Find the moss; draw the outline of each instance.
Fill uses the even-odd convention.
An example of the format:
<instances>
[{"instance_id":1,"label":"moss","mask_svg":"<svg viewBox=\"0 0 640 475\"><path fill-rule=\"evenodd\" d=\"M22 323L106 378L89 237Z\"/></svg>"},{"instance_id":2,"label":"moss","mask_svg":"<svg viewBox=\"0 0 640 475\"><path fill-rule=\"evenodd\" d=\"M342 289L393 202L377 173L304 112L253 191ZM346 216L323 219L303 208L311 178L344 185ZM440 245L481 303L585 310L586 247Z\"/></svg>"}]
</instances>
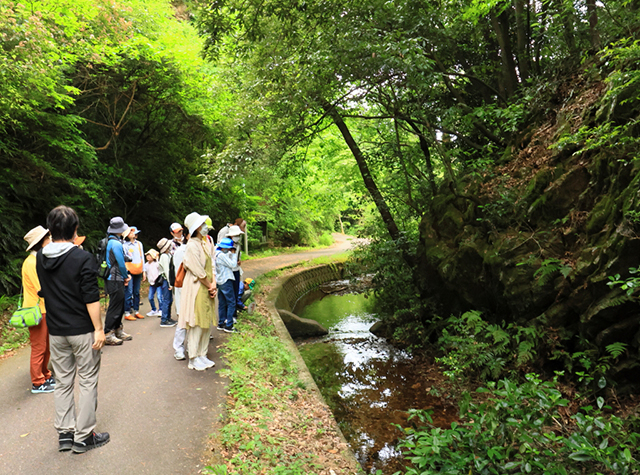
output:
<instances>
[{"instance_id":1,"label":"moss","mask_svg":"<svg viewBox=\"0 0 640 475\"><path fill-rule=\"evenodd\" d=\"M608 195L603 195L587 218L586 228L587 234L594 234L602 230L611 216L614 206L614 200Z\"/></svg>"}]
</instances>

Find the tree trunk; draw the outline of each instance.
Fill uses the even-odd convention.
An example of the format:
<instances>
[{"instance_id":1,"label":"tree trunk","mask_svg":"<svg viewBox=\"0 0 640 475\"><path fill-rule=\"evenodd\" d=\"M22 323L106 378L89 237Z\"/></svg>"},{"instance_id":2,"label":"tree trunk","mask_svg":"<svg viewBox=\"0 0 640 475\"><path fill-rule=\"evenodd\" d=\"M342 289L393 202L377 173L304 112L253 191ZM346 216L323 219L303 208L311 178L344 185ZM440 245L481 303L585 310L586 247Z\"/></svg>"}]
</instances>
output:
<instances>
[{"instance_id":1,"label":"tree trunk","mask_svg":"<svg viewBox=\"0 0 640 475\"><path fill-rule=\"evenodd\" d=\"M600 48L600 38L599 33L597 28L598 20L597 9L595 0L586 0L586 5L588 14L588 18L590 27L590 36L592 49L595 54Z\"/></svg>"},{"instance_id":2,"label":"tree trunk","mask_svg":"<svg viewBox=\"0 0 640 475\"><path fill-rule=\"evenodd\" d=\"M359 147L339 113L334 106L323 100L322 107L325 112L333 121L340 131L344 139L352 153L356 161L363 179L366 188L374 202L384 222L391 237L395 241L399 240L400 235L399 230L388 206L385 200L377 186L370 171L363 153Z\"/></svg>"},{"instance_id":3,"label":"tree trunk","mask_svg":"<svg viewBox=\"0 0 640 475\"><path fill-rule=\"evenodd\" d=\"M529 64L530 58L527 50L527 46L529 42L528 31L527 16L525 12L525 0L515 0L516 20L517 46L517 59L521 82L529 78Z\"/></svg>"},{"instance_id":4,"label":"tree trunk","mask_svg":"<svg viewBox=\"0 0 640 475\"><path fill-rule=\"evenodd\" d=\"M518 80L515 63L511 47L511 43L509 33L509 25L508 8L498 16L493 9L490 15L492 24L496 34L500 48L500 54L502 61L502 66L507 97L511 97L515 92L518 86Z\"/></svg>"},{"instance_id":5,"label":"tree trunk","mask_svg":"<svg viewBox=\"0 0 640 475\"><path fill-rule=\"evenodd\" d=\"M429 183L433 196L437 195L437 191L429 147L428 143L422 132L414 121L409 119L405 119L408 124L414 131L419 138L419 142L420 148L425 158L425 163L427 171L427 175L429 179Z\"/></svg>"}]
</instances>

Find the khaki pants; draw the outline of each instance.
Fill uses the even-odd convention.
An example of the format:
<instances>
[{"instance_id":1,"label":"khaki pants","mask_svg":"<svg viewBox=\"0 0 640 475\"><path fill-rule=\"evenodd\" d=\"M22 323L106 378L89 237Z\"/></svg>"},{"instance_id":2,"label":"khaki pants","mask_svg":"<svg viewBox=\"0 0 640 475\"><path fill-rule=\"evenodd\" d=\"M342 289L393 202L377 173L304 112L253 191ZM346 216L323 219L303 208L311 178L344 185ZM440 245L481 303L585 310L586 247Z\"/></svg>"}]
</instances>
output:
<instances>
[{"instance_id":1,"label":"khaki pants","mask_svg":"<svg viewBox=\"0 0 640 475\"><path fill-rule=\"evenodd\" d=\"M210 330L209 328L202 328L198 326L192 327L186 326L188 327L187 334L187 349L190 359L202 356L206 356L208 351Z\"/></svg>"},{"instance_id":2,"label":"khaki pants","mask_svg":"<svg viewBox=\"0 0 640 475\"><path fill-rule=\"evenodd\" d=\"M70 336L62 336L50 335L51 362L56 376L56 384L54 392L55 412L55 419L54 426L59 433L72 432L76 441L80 441L91 435L96 426L97 388L101 357L101 352L91 349L94 341L93 333ZM80 391L77 411L75 406L74 393L74 384L77 369Z\"/></svg>"}]
</instances>

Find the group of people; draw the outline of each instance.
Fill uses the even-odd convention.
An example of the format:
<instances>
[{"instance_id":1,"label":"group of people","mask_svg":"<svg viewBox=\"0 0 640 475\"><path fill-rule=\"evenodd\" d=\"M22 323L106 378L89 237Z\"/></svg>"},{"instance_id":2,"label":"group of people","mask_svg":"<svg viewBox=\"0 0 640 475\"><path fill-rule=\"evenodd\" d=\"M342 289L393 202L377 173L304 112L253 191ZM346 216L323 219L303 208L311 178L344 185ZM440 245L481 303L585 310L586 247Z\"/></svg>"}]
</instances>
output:
<instances>
[{"instance_id":1,"label":"group of people","mask_svg":"<svg viewBox=\"0 0 640 475\"><path fill-rule=\"evenodd\" d=\"M158 241L157 248L145 252L137 238L140 231L135 226L129 227L120 216L112 218L107 229L105 287L110 302L103 320L100 314L100 293L98 283L98 266L93 255L82 249L83 237L78 237L79 218L74 210L61 205L48 213L47 228L38 226L25 235L29 254L22 266L24 307L39 305L43 316L41 324L30 328L32 393L54 392L55 410L55 427L59 436L59 450L80 453L107 444L109 433L96 433L97 386L102 346L119 345L133 338L123 330L123 319L132 321L145 318L140 313L140 286L145 280L149 281L150 316L161 316L161 327L176 327L173 343L176 360L188 359L188 368L202 372L216 364L206 356L213 328L226 332L234 332L238 309L242 310L254 284L252 279L242 280L240 241L247 224L241 219L222 228L216 244L209 234L213 229L209 216L192 213L185 218L184 225L173 223L170 228L172 238ZM78 405L74 400L75 373L81 382ZM171 310L174 300L178 320L171 319ZM217 313L214 305L216 296L218 300ZM158 311L154 304L158 297Z\"/></svg>"}]
</instances>

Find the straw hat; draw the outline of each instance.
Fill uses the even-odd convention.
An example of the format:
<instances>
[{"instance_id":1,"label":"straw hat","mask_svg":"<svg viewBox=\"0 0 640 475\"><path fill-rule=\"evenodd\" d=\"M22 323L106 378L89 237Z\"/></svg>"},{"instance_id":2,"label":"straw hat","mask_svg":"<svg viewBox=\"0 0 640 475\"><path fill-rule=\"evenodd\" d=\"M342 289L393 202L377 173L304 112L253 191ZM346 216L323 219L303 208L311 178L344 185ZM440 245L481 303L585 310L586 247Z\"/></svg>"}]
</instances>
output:
<instances>
[{"instance_id":1,"label":"straw hat","mask_svg":"<svg viewBox=\"0 0 640 475\"><path fill-rule=\"evenodd\" d=\"M146 255L150 255L154 260L158 260L157 259L159 255L158 251L157 251L154 249L150 249L144 254Z\"/></svg>"},{"instance_id":2,"label":"straw hat","mask_svg":"<svg viewBox=\"0 0 640 475\"><path fill-rule=\"evenodd\" d=\"M23 238L28 243L28 247L25 249L28 251L41 241L44 237L48 235L49 231L40 225L30 230Z\"/></svg>"},{"instance_id":3,"label":"straw hat","mask_svg":"<svg viewBox=\"0 0 640 475\"><path fill-rule=\"evenodd\" d=\"M159 250L160 254L161 254L169 250L171 246L171 241L166 238L162 238L157 242L157 246Z\"/></svg>"}]
</instances>

